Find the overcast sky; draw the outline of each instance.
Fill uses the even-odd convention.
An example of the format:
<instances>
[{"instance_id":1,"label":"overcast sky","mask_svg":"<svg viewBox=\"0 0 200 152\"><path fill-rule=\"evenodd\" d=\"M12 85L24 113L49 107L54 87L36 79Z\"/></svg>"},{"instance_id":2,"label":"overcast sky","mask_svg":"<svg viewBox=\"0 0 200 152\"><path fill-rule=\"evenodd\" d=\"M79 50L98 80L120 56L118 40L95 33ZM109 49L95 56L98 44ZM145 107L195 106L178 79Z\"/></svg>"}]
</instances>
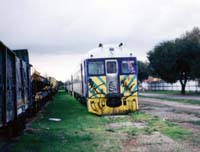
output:
<instances>
[{"instance_id":1,"label":"overcast sky","mask_svg":"<svg viewBox=\"0 0 200 152\"><path fill-rule=\"evenodd\" d=\"M70 75L82 54L97 46L100 42L104 44L118 44L122 41L125 46L133 51L139 60L146 60L146 53L161 41L173 39L184 33L185 31L190 30L195 26L200 26L200 0L0 0L0 40L4 42L10 49L16 49L27 48L29 51L31 64L39 71L43 74L47 74L55 77L59 80L65 81Z\"/></svg>"}]
</instances>

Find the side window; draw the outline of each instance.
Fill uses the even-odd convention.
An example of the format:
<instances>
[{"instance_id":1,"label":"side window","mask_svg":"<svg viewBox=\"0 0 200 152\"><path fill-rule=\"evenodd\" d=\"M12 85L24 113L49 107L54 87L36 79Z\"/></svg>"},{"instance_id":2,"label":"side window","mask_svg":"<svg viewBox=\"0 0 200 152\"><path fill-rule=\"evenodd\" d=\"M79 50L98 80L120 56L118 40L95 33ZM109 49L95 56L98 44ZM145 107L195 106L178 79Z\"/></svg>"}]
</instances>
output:
<instances>
[{"instance_id":1,"label":"side window","mask_svg":"<svg viewBox=\"0 0 200 152\"><path fill-rule=\"evenodd\" d=\"M134 74L135 73L134 62L135 61L132 60L128 61L122 61L121 65L121 69L122 73L127 74Z\"/></svg>"},{"instance_id":2,"label":"side window","mask_svg":"<svg viewBox=\"0 0 200 152\"><path fill-rule=\"evenodd\" d=\"M117 66L115 61L111 61L107 62L107 66L106 64L107 68L107 73L112 74L113 73L117 73L117 67L115 66Z\"/></svg>"},{"instance_id":3,"label":"side window","mask_svg":"<svg viewBox=\"0 0 200 152\"><path fill-rule=\"evenodd\" d=\"M102 61L95 61L93 62L89 62L88 65L88 71L90 75L100 75L104 74L104 62Z\"/></svg>"}]
</instances>

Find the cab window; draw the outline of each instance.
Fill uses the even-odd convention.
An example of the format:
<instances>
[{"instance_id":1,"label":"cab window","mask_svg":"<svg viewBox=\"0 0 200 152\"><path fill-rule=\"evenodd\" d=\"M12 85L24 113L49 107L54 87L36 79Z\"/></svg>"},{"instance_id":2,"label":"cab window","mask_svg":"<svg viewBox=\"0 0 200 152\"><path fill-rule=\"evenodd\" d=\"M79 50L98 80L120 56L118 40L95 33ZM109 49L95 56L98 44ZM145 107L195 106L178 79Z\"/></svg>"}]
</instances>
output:
<instances>
[{"instance_id":1,"label":"cab window","mask_svg":"<svg viewBox=\"0 0 200 152\"><path fill-rule=\"evenodd\" d=\"M89 75L100 75L104 74L104 62L102 61L95 61L93 62L89 62L88 65L88 69Z\"/></svg>"},{"instance_id":2,"label":"cab window","mask_svg":"<svg viewBox=\"0 0 200 152\"><path fill-rule=\"evenodd\" d=\"M122 73L127 74L134 74L135 73L134 62L133 60L129 61L122 61L121 65L121 69Z\"/></svg>"},{"instance_id":3,"label":"cab window","mask_svg":"<svg viewBox=\"0 0 200 152\"><path fill-rule=\"evenodd\" d=\"M108 62L107 63L107 73L112 74L112 73L116 73L117 71L116 65L117 66L115 61L110 61Z\"/></svg>"}]
</instances>

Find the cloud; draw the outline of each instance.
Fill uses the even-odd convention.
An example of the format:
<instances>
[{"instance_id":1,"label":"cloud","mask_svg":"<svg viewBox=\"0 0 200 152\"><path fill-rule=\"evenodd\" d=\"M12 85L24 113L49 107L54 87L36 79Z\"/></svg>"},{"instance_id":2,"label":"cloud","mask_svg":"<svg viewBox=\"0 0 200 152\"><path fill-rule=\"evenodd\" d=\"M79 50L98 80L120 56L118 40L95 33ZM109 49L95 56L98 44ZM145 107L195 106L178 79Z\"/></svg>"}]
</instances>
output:
<instances>
[{"instance_id":1,"label":"cloud","mask_svg":"<svg viewBox=\"0 0 200 152\"><path fill-rule=\"evenodd\" d=\"M191 30L195 26L200 25L200 1L194 0L139 0L56 0L1 0L0 11L0 16L1 20L0 25L0 40L13 49L25 48L29 49L31 55L35 57L33 61L37 61L37 57L42 55L45 62L51 65L46 56L51 55L49 56L59 55L56 57L61 57L67 55L71 55L82 54L97 46L100 43L118 43L123 42L125 46L133 50L133 51L138 58L144 60L146 59L146 52L150 50L158 43L164 40L174 39L179 36L187 30Z\"/></svg>"},{"instance_id":2,"label":"cloud","mask_svg":"<svg viewBox=\"0 0 200 152\"><path fill-rule=\"evenodd\" d=\"M64 81L69 80L72 73L76 68L80 62L80 61L82 58L82 54L69 54L61 55L57 54L51 55L53 54L40 56L34 54L30 54L30 62L34 65L32 71L34 71L34 69L40 72L43 76L47 75L53 77L54 77L58 80L60 80Z\"/></svg>"}]
</instances>

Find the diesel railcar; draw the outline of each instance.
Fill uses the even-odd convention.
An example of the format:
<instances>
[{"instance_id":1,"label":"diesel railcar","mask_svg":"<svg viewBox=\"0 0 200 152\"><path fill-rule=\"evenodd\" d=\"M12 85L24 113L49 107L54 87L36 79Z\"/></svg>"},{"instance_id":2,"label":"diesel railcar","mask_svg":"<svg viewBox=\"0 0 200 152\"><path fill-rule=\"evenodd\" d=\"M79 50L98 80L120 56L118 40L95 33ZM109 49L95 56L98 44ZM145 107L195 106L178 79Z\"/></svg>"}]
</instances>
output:
<instances>
[{"instance_id":1,"label":"diesel railcar","mask_svg":"<svg viewBox=\"0 0 200 152\"><path fill-rule=\"evenodd\" d=\"M138 80L137 75L138 73L136 57L134 57L132 52L125 48L124 48L122 43L119 45L105 45L99 44L99 47L89 51L72 75L71 80L67 82L65 87L68 92L82 102L86 103L89 112L99 115L115 114L124 113L131 111L136 111L138 108L138 86L137 84Z\"/></svg>"}]
</instances>

